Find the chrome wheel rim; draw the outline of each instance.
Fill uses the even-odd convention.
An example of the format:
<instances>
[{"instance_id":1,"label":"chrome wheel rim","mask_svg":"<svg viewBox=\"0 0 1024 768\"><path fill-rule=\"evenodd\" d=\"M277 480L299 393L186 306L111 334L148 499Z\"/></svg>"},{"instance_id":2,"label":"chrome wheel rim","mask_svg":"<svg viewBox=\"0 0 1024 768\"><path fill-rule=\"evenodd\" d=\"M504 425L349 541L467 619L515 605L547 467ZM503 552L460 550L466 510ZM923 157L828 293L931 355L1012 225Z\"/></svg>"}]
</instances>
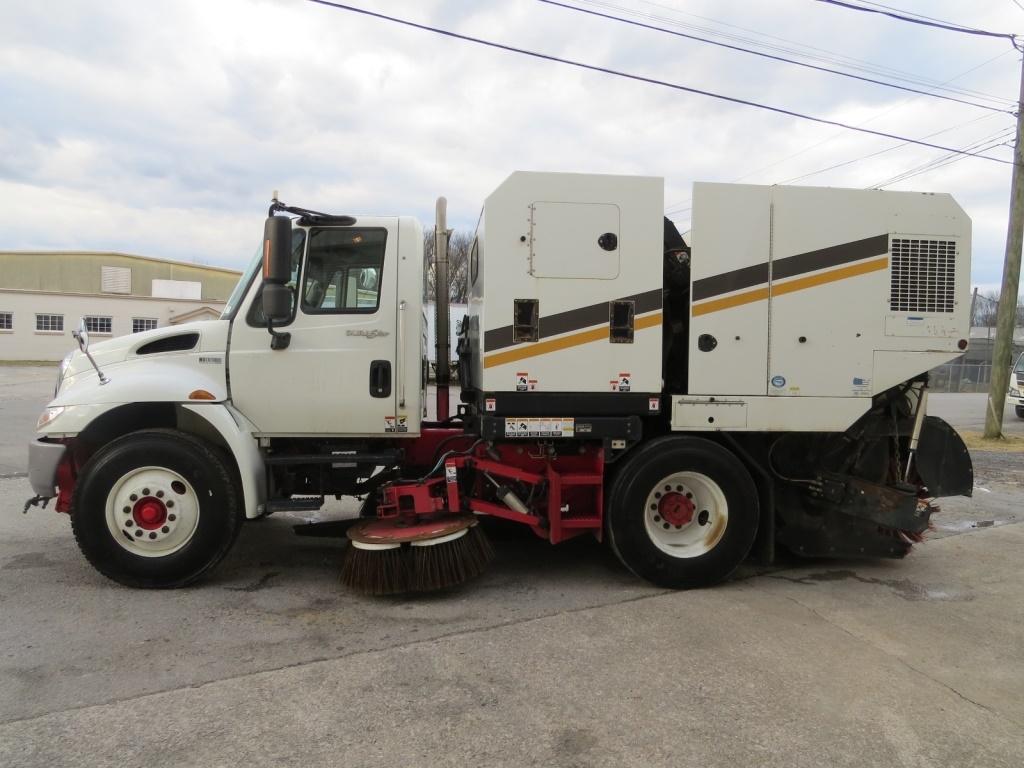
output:
<instances>
[{"instance_id":1,"label":"chrome wheel rim","mask_svg":"<svg viewBox=\"0 0 1024 768\"><path fill-rule=\"evenodd\" d=\"M647 496L644 507L645 529L652 543L661 551L673 557L683 559L698 557L712 550L721 541L728 524L728 505L721 487L711 478L701 473L688 471L674 473L665 477L655 485Z\"/></svg>"},{"instance_id":2,"label":"chrome wheel rim","mask_svg":"<svg viewBox=\"0 0 1024 768\"><path fill-rule=\"evenodd\" d=\"M198 526L199 516L199 499L191 484L182 475L163 467L148 466L135 469L122 476L109 491L106 504L106 522L111 536L123 548L133 554L145 557L163 557L178 551L190 541Z\"/></svg>"}]
</instances>

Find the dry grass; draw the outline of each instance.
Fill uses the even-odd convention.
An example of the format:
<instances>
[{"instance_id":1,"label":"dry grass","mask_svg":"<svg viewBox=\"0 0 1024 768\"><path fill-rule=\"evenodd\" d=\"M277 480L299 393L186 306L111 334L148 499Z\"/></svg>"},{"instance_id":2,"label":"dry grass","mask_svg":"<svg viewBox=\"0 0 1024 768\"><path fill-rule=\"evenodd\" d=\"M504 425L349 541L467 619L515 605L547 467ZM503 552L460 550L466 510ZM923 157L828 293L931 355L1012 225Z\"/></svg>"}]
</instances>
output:
<instances>
[{"instance_id":1,"label":"dry grass","mask_svg":"<svg viewBox=\"0 0 1024 768\"><path fill-rule=\"evenodd\" d=\"M980 432L958 430L966 445L970 450L1004 452L1024 452L1024 438L1009 435L1005 435L999 439L993 440L985 439Z\"/></svg>"}]
</instances>

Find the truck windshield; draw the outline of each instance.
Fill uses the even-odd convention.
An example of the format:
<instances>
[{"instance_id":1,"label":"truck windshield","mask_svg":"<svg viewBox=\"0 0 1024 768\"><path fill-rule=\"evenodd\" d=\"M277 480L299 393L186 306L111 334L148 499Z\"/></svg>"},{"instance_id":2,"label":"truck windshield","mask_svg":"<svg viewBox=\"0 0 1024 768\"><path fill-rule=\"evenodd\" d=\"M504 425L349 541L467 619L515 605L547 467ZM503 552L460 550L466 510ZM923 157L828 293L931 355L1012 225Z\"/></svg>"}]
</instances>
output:
<instances>
[{"instance_id":1,"label":"truck windshield","mask_svg":"<svg viewBox=\"0 0 1024 768\"><path fill-rule=\"evenodd\" d=\"M1014 373L1024 373L1024 352L1018 359L1016 364L1014 368Z\"/></svg>"},{"instance_id":2,"label":"truck windshield","mask_svg":"<svg viewBox=\"0 0 1024 768\"><path fill-rule=\"evenodd\" d=\"M243 272L239 280L228 299L221 316L221 319L231 319L235 309L242 300L249 285L256 271L260 268L262 261L263 246L262 242L257 248L250 263Z\"/></svg>"}]
</instances>

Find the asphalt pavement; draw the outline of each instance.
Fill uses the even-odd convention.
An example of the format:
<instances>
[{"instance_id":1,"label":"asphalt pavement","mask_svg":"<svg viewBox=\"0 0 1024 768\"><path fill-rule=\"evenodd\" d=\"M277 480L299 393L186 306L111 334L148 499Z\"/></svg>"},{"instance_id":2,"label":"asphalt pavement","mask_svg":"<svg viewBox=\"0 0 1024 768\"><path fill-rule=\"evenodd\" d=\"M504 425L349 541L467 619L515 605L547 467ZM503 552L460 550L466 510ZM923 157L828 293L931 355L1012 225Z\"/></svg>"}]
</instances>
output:
<instances>
[{"instance_id":1,"label":"asphalt pavement","mask_svg":"<svg viewBox=\"0 0 1024 768\"><path fill-rule=\"evenodd\" d=\"M226 561L201 585L178 591L135 591L113 584L91 569L76 549L67 518L49 510L20 514L30 490L24 477L0 478L0 766L391 766L395 765L624 766L1014 766L1024 765L1024 576L1019 564L1024 539L1024 454L979 452L974 498L943 500L932 534L904 561L782 561L770 569L748 564L731 582L709 590L671 593L637 580L590 539L553 547L518 529L492 530L498 558L482 578L454 590L416 598L364 598L339 586L339 541L296 537L290 529L304 518L281 515L247 525ZM44 405L52 371L18 385ZM9 427L6 408L0 446L24 437Z\"/></svg>"}]
</instances>

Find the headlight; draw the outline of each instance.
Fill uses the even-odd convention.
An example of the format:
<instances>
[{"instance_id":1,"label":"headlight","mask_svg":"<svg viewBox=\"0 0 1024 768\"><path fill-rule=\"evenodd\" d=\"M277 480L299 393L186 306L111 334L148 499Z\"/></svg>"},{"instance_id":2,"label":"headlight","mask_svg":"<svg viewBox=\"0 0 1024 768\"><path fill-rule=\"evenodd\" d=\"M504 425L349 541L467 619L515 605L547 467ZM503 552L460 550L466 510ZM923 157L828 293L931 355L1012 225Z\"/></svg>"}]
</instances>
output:
<instances>
[{"instance_id":1,"label":"headlight","mask_svg":"<svg viewBox=\"0 0 1024 768\"><path fill-rule=\"evenodd\" d=\"M37 430L41 429L61 415L65 410L65 406L55 406L53 407L49 407L44 410L37 421Z\"/></svg>"},{"instance_id":2,"label":"headlight","mask_svg":"<svg viewBox=\"0 0 1024 768\"><path fill-rule=\"evenodd\" d=\"M1016 388L1011 386L1009 390L1009 395L1012 397L1020 397L1020 393L1019 389Z\"/></svg>"},{"instance_id":3,"label":"headlight","mask_svg":"<svg viewBox=\"0 0 1024 768\"><path fill-rule=\"evenodd\" d=\"M58 395L64 377L68 367L69 367L74 351L68 353L59 365L57 380L55 385L54 398Z\"/></svg>"}]
</instances>

